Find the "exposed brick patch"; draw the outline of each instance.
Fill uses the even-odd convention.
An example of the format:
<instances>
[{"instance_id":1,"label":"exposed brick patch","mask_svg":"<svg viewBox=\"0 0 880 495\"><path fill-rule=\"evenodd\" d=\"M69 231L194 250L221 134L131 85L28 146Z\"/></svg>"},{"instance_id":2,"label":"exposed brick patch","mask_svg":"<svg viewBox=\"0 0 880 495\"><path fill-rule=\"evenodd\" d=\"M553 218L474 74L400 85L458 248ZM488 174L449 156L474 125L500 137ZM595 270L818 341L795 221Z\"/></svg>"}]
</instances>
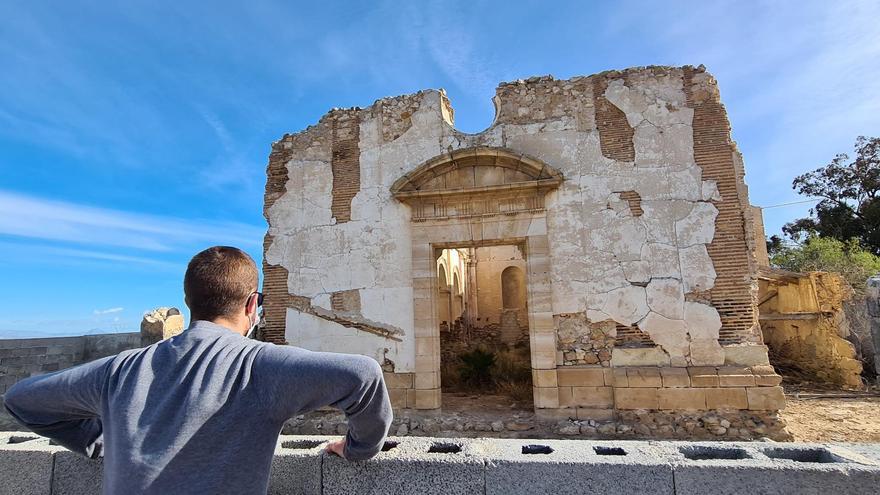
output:
<instances>
[{"instance_id":1,"label":"exposed brick patch","mask_svg":"<svg viewBox=\"0 0 880 495\"><path fill-rule=\"evenodd\" d=\"M357 288L353 290L349 290L333 292L331 295L331 309L335 311L358 313L361 311L361 305L360 292Z\"/></svg>"},{"instance_id":2,"label":"exposed brick patch","mask_svg":"<svg viewBox=\"0 0 880 495\"><path fill-rule=\"evenodd\" d=\"M618 192L620 199L627 201L632 214L632 215L636 217L641 216L644 212L641 206L641 198L639 194L635 191L622 191Z\"/></svg>"},{"instance_id":3,"label":"exposed brick patch","mask_svg":"<svg viewBox=\"0 0 880 495\"><path fill-rule=\"evenodd\" d=\"M288 291L287 286L288 270L281 265L271 265L266 262L264 254L263 267L263 287L262 291L264 295L263 312L263 321L262 340L278 344L286 344L285 331L286 312L288 305ZM267 234L264 240L264 253L272 243L272 237Z\"/></svg>"},{"instance_id":4,"label":"exposed brick patch","mask_svg":"<svg viewBox=\"0 0 880 495\"><path fill-rule=\"evenodd\" d=\"M268 250L272 243L272 236L267 233L264 238L263 257L263 291L265 298L263 308L264 326L262 332L262 340L278 344L286 344L285 335L285 321L287 302L287 283L288 269L278 265L271 265L266 261ZM268 221L268 212L277 199L281 197L286 191L286 185L289 179L287 165L293 154L293 140L291 136L285 135L282 139L273 144L267 167L267 178L264 201L264 216Z\"/></svg>"},{"instance_id":5,"label":"exposed brick patch","mask_svg":"<svg viewBox=\"0 0 880 495\"><path fill-rule=\"evenodd\" d=\"M635 325L622 325L618 323L616 329L617 330L616 335L615 347L656 347L655 343L648 334L641 330Z\"/></svg>"},{"instance_id":6,"label":"exposed brick patch","mask_svg":"<svg viewBox=\"0 0 880 495\"><path fill-rule=\"evenodd\" d=\"M360 118L357 112L338 111L333 113L332 128L332 157L331 166L333 177L331 212L337 223L343 223L351 220L351 201L360 189L359 136Z\"/></svg>"},{"instance_id":7,"label":"exposed brick patch","mask_svg":"<svg viewBox=\"0 0 880 495\"><path fill-rule=\"evenodd\" d=\"M615 73L609 73L592 76L593 96L595 111L596 126L599 132L601 153L607 158L620 161L631 162L635 161L635 152L633 140L634 130L629 124L623 111L608 101L604 95L607 88L609 79L614 78Z\"/></svg>"},{"instance_id":8,"label":"exposed brick patch","mask_svg":"<svg viewBox=\"0 0 880 495\"><path fill-rule=\"evenodd\" d=\"M693 126L694 155L696 163L701 167L703 180L715 180L722 200L715 203L718 213L714 238L707 248L717 274L714 287L709 291L712 304L720 313L722 324L719 341L723 345L754 340L757 329L757 319L753 272L744 216L744 211L739 184L742 180L734 162L735 146L730 137L730 127L725 108L721 103L714 80L701 68L685 67L683 71L684 87L688 106L694 109Z\"/></svg>"}]
</instances>

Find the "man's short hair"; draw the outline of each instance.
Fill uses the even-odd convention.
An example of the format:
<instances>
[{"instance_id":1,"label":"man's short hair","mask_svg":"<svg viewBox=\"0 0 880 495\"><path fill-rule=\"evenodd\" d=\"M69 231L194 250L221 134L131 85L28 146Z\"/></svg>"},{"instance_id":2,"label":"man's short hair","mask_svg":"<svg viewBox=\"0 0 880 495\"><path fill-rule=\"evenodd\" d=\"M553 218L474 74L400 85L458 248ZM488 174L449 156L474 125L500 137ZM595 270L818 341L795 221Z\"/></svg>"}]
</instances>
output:
<instances>
[{"instance_id":1,"label":"man's short hair","mask_svg":"<svg viewBox=\"0 0 880 495\"><path fill-rule=\"evenodd\" d=\"M190 309L192 320L213 320L219 317L232 317L243 308L249 295L256 290L258 282L258 272L254 260L246 253L238 248L226 246L214 246L195 255L188 264L184 279L184 291L187 305Z\"/></svg>"}]
</instances>

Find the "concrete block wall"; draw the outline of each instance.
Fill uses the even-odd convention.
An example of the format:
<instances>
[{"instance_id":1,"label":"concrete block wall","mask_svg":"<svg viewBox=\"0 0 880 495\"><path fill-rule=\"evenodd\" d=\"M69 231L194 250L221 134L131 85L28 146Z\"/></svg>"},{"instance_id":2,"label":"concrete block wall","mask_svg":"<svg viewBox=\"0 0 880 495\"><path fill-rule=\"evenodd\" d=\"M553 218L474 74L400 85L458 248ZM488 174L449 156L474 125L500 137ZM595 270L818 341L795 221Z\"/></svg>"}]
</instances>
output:
<instances>
[{"instance_id":1,"label":"concrete block wall","mask_svg":"<svg viewBox=\"0 0 880 495\"><path fill-rule=\"evenodd\" d=\"M380 454L370 461L351 462L323 453L324 445L334 437L281 436L277 444L269 485L269 494L372 493L378 494L477 493L513 495L537 493L742 494L817 494L821 493L874 494L880 482L880 448L854 448L821 444L670 442L469 439L414 437L389 438ZM33 434L0 433L0 493L31 494L100 494L101 463L75 455Z\"/></svg>"},{"instance_id":2,"label":"concrete block wall","mask_svg":"<svg viewBox=\"0 0 880 495\"><path fill-rule=\"evenodd\" d=\"M23 339L0 339L0 394L5 393L13 384L24 378L63 369L104 357L116 354L124 350L141 347L149 343L143 341L139 332L127 333L105 334L68 337Z\"/></svg>"}]
</instances>

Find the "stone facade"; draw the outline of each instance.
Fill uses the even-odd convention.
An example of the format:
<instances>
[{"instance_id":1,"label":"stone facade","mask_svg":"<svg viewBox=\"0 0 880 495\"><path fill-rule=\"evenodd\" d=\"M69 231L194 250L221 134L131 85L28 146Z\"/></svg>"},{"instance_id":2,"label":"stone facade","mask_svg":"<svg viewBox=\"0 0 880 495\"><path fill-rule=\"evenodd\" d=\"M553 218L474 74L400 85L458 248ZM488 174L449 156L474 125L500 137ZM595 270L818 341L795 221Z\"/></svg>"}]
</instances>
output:
<instances>
[{"instance_id":1,"label":"stone facade","mask_svg":"<svg viewBox=\"0 0 880 495\"><path fill-rule=\"evenodd\" d=\"M701 67L647 67L561 80L548 76L501 84L496 91L496 121L482 133L466 134L454 129L451 105L441 90L376 100L369 108L333 109L315 125L274 142L269 161L264 213L269 223L264 252L265 339L319 350L362 353L373 357L397 377L389 382L397 407L429 409L440 408L440 320L437 263L444 250L516 244L523 252L535 408L545 414L578 415L581 409L603 415L638 409L659 411L677 401L695 410L777 410L784 404L781 390L768 365L756 312L755 235L743 168L714 79ZM359 306L341 312L332 304L338 293L358 293Z\"/></svg>"}]
</instances>

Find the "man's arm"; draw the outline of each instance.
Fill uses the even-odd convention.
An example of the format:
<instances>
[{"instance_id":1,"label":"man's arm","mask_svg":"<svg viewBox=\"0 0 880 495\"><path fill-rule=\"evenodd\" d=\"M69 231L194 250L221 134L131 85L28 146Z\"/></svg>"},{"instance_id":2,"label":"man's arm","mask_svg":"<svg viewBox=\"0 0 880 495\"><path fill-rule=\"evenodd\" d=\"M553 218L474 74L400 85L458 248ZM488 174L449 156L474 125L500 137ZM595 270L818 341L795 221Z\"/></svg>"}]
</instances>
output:
<instances>
[{"instance_id":1,"label":"man's arm","mask_svg":"<svg viewBox=\"0 0 880 495\"><path fill-rule=\"evenodd\" d=\"M283 419L329 405L343 410L348 420L349 427L345 442L344 457L350 460L361 460L371 458L380 451L392 420L392 410L381 368L375 360L359 355L309 351L291 346L268 346L262 350L259 378L266 381L271 394L269 400L278 418Z\"/></svg>"},{"instance_id":2,"label":"man's arm","mask_svg":"<svg viewBox=\"0 0 880 495\"><path fill-rule=\"evenodd\" d=\"M107 367L112 356L62 371L28 378L20 381L7 391L4 397L5 407L14 418L36 433L50 438L72 451L91 457L98 457L101 453L103 443L101 422L99 418Z\"/></svg>"}]
</instances>

